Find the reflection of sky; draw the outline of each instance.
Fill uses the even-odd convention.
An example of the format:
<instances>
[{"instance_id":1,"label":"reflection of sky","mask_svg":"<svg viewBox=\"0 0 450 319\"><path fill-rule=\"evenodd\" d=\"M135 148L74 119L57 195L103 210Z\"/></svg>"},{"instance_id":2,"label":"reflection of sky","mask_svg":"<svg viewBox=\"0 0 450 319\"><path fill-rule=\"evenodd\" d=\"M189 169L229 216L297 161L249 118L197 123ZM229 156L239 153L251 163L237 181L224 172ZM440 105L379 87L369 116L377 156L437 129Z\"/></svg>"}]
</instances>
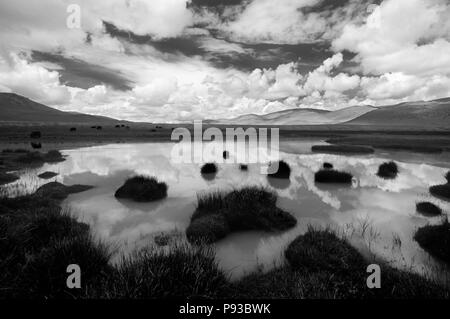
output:
<instances>
[{"instance_id":1,"label":"reflection of sky","mask_svg":"<svg viewBox=\"0 0 450 319\"><path fill-rule=\"evenodd\" d=\"M271 266L282 258L284 247L297 235L305 232L309 224L332 225L343 228L353 225L354 229L359 229L362 220L368 220L379 235L372 238L358 235L358 231L353 232L352 243L363 250L370 246L370 251L399 265L408 264L419 269L430 260L412 239L415 229L429 222L437 222L437 219L427 219L415 214L415 202L421 200L432 200L448 212L450 204L429 197L428 190L429 185L443 183L446 169L429 164L419 164L417 160L398 162L400 171L398 178L391 180L384 180L375 175L379 165L391 158L389 153L347 157L337 155L313 154L309 151L313 141L292 140L280 146L289 153L282 152L279 156L290 164L292 170L290 182L283 185L268 181L260 172L260 164L251 164L248 171L240 171L234 160L236 155L231 150L230 159L219 165L219 172L214 180L208 181L200 176L201 163L187 164L173 162L171 155L173 143L127 144L90 147L63 152L68 156L65 162L45 166L39 169L27 171L20 180L10 185L11 189L27 188L31 190L46 182L37 178L37 174L46 171L54 171L60 175L53 179L66 184L88 184L96 187L86 192L70 196L66 203L80 219L89 223L97 234L115 243L126 243L131 249L134 243L162 231L183 230L187 227L196 203L196 194L219 189L229 190L245 185L262 185L276 190L279 196L278 205L296 216L299 225L295 228L282 234L267 234L256 232L248 232L233 234L217 244L217 256L222 267L234 276L250 271L258 264ZM168 184L168 199L148 204L115 200L114 193L129 175L142 174L155 176ZM323 162L331 162L336 169L351 172L355 178L353 186L343 187L318 185L314 184L314 172L322 167ZM392 250L393 235L401 237L402 245L400 249Z\"/></svg>"}]
</instances>

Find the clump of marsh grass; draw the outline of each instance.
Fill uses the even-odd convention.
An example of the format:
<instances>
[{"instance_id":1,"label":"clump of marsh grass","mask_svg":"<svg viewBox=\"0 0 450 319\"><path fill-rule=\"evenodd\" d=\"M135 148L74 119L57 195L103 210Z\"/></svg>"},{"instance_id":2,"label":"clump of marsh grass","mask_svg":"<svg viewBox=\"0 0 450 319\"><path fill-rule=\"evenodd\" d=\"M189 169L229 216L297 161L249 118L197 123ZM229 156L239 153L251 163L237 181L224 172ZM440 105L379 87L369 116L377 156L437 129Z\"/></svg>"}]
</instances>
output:
<instances>
[{"instance_id":1,"label":"clump of marsh grass","mask_svg":"<svg viewBox=\"0 0 450 319\"><path fill-rule=\"evenodd\" d=\"M333 167L333 164L326 162L323 164L323 168L326 169L333 169L334 165Z\"/></svg>"},{"instance_id":2,"label":"clump of marsh grass","mask_svg":"<svg viewBox=\"0 0 450 319\"><path fill-rule=\"evenodd\" d=\"M201 174L204 179L208 181L213 180L215 177L217 173L218 169L217 165L214 163L205 163L201 168Z\"/></svg>"},{"instance_id":3,"label":"clump of marsh grass","mask_svg":"<svg viewBox=\"0 0 450 319\"><path fill-rule=\"evenodd\" d=\"M19 176L15 175L15 174L0 172L0 185L3 185L11 183L19 179Z\"/></svg>"},{"instance_id":4,"label":"clump of marsh grass","mask_svg":"<svg viewBox=\"0 0 450 319\"><path fill-rule=\"evenodd\" d=\"M322 169L315 173L315 182L318 183L332 183L351 184L353 176L349 173L347 172L343 172L331 169Z\"/></svg>"},{"instance_id":5,"label":"clump of marsh grass","mask_svg":"<svg viewBox=\"0 0 450 319\"><path fill-rule=\"evenodd\" d=\"M316 299L380 298L449 298L449 289L430 279L405 271L395 269L383 262L379 261L374 262L379 265L383 275L380 289L368 289L366 284L367 276L366 268L375 261L367 260L344 239L337 235L330 229L321 230L310 227L306 233L296 238L287 248L285 252L287 263L265 273L258 271L251 273L233 284L230 288L230 293L234 298L257 299L261 298Z\"/></svg>"},{"instance_id":6,"label":"clump of marsh grass","mask_svg":"<svg viewBox=\"0 0 450 319\"><path fill-rule=\"evenodd\" d=\"M365 263L364 260L357 250L350 245L344 240L335 235L331 230L318 230L310 226L307 233L296 238L286 249L285 254L287 260L291 266L297 269L319 269L331 272L348 272L363 269Z\"/></svg>"},{"instance_id":7,"label":"clump of marsh grass","mask_svg":"<svg viewBox=\"0 0 450 319\"><path fill-rule=\"evenodd\" d=\"M276 206L277 196L273 193L263 188L257 187L247 187L242 189L232 191L228 193L215 192L206 194L199 195L197 208L192 216L190 225L186 231L187 238L192 242L202 242L211 243L216 241L235 231L255 230L272 231L280 231L288 229L296 225L296 219L288 213L280 209Z\"/></svg>"},{"instance_id":8,"label":"clump of marsh grass","mask_svg":"<svg viewBox=\"0 0 450 319\"><path fill-rule=\"evenodd\" d=\"M416 211L425 216L431 217L438 216L442 214L442 209L436 205L430 202L420 202L416 203Z\"/></svg>"},{"instance_id":9,"label":"clump of marsh grass","mask_svg":"<svg viewBox=\"0 0 450 319\"><path fill-rule=\"evenodd\" d=\"M225 275L219 268L215 259L215 252L209 247L193 247L185 243L179 242L168 249L154 248L145 248L123 258L118 264L110 278L107 282L105 292L106 298L144 299L149 298L218 298L223 296L225 290L229 283Z\"/></svg>"},{"instance_id":10,"label":"clump of marsh grass","mask_svg":"<svg viewBox=\"0 0 450 319\"><path fill-rule=\"evenodd\" d=\"M246 164L239 164L239 169L242 171L247 171L248 169L248 165Z\"/></svg>"},{"instance_id":11,"label":"clump of marsh grass","mask_svg":"<svg viewBox=\"0 0 450 319\"><path fill-rule=\"evenodd\" d=\"M446 184L436 185L430 187L429 190L432 195L439 198L447 200L450 200L450 171L446 173L445 178L448 182Z\"/></svg>"},{"instance_id":12,"label":"clump of marsh grass","mask_svg":"<svg viewBox=\"0 0 450 319\"><path fill-rule=\"evenodd\" d=\"M216 174L218 169L216 164L214 163L207 163L203 165L201 169L201 174Z\"/></svg>"},{"instance_id":13,"label":"clump of marsh grass","mask_svg":"<svg viewBox=\"0 0 450 319\"><path fill-rule=\"evenodd\" d=\"M269 171L273 170L278 166L277 170L268 174L268 177L274 178L285 179L289 179L290 177L291 169L289 165L284 161L280 161L276 163L270 163L269 166Z\"/></svg>"},{"instance_id":14,"label":"clump of marsh grass","mask_svg":"<svg viewBox=\"0 0 450 319\"><path fill-rule=\"evenodd\" d=\"M439 225L428 225L420 228L415 232L414 238L424 250L434 257L450 265L450 224L446 218L443 223Z\"/></svg>"},{"instance_id":15,"label":"clump of marsh grass","mask_svg":"<svg viewBox=\"0 0 450 319\"><path fill-rule=\"evenodd\" d=\"M123 186L120 187L115 193L115 198L126 199L130 199L139 202L147 202L159 200L167 197L167 191L168 187L166 183L160 182L154 177L140 176L135 176L126 180Z\"/></svg>"},{"instance_id":16,"label":"clump of marsh grass","mask_svg":"<svg viewBox=\"0 0 450 319\"><path fill-rule=\"evenodd\" d=\"M393 179L397 177L399 171L396 163L392 161L388 162L386 162L381 164L379 167L377 174L378 176L383 178L386 179Z\"/></svg>"},{"instance_id":17,"label":"clump of marsh grass","mask_svg":"<svg viewBox=\"0 0 450 319\"><path fill-rule=\"evenodd\" d=\"M64 156L57 150L51 150L46 153L37 152L28 152L23 155L18 157L16 161L23 164L34 165L41 165L44 163L54 163L61 162L65 160Z\"/></svg>"}]
</instances>

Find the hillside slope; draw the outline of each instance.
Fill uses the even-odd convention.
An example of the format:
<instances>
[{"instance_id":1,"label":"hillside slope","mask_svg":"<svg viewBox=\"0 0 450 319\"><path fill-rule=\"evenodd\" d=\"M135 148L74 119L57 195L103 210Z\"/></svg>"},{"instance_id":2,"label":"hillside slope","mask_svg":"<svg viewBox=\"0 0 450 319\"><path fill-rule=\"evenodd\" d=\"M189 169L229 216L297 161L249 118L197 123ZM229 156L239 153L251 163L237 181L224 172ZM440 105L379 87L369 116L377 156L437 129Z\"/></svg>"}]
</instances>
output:
<instances>
[{"instance_id":1,"label":"hillside slope","mask_svg":"<svg viewBox=\"0 0 450 319\"><path fill-rule=\"evenodd\" d=\"M374 110L350 121L345 124L360 125L373 125L396 126L420 127L449 128L450 126L450 98L436 100L425 102L407 102L391 106L381 107Z\"/></svg>"},{"instance_id":2,"label":"hillside slope","mask_svg":"<svg viewBox=\"0 0 450 319\"><path fill-rule=\"evenodd\" d=\"M349 121L374 110L374 108L369 106L356 106L334 111L329 111L313 109L291 109L263 115L250 114L231 119L225 119L209 121L210 123L219 124L224 124L245 125L249 124L256 125L310 125L333 124L343 123Z\"/></svg>"},{"instance_id":3,"label":"hillside slope","mask_svg":"<svg viewBox=\"0 0 450 319\"><path fill-rule=\"evenodd\" d=\"M106 123L117 122L117 120L111 118L100 116L95 116L81 113L63 112L33 101L29 99L19 95L11 93L0 93L0 122L21 122L44 123L87 123Z\"/></svg>"}]
</instances>

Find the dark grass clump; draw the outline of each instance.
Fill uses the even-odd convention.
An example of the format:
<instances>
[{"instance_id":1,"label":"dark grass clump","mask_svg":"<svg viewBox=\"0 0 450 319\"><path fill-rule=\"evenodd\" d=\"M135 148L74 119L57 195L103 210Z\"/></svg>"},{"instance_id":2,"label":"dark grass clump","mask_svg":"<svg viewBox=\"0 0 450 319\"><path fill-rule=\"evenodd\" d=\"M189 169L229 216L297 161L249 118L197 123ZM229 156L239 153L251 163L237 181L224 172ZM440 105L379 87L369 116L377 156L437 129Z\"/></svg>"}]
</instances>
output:
<instances>
[{"instance_id":1,"label":"dark grass clump","mask_svg":"<svg viewBox=\"0 0 450 319\"><path fill-rule=\"evenodd\" d=\"M43 173L42 173L38 175L39 178L44 179L50 179L57 176L59 174L57 173L48 171Z\"/></svg>"},{"instance_id":2,"label":"dark grass clump","mask_svg":"<svg viewBox=\"0 0 450 319\"><path fill-rule=\"evenodd\" d=\"M65 159L63 155L57 150L51 150L46 153L34 152L28 152L23 155L18 157L16 160L20 163L28 165L40 165L44 163L55 163L65 161Z\"/></svg>"},{"instance_id":3,"label":"dark grass clump","mask_svg":"<svg viewBox=\"0 0 450 319\"><path fill-rule=\"evenodd\" d=\"M126 199L130 199L139 202L147 202L159 200L167 197L167 191L168 187L166 183L160 182L154 177L139 176L135 176L126 180L125 184L116 191L115 196L117 198Z\"/></svg>"},{"instance_id":4,"label":"dark grass clump","mask_svg":"<svg viewBox=\"0 0 450 319\"><path fill-rule=\"evenodd\" d=\"M430 217L438 216L442 214L442 209L436 205L430 202L419 202L417 203L416 204L416 208L417 212L425 216Z\"/></svg>"},{"instance_id":5,"label":"dark grass clump","mask_svg":"<svg viewBox=\"0 0 450 319\"><path fill-rule=\"evenodd\" d=\"M218 168L216 164L214 163L205 163L201 168L201 173L202 175L209 174L216 174L218 170Z\"/></svg>"},{"instance_id":6,"label":"dark grass clump","mask_svg":"<svg viewBox=\"0 0 450 319\"><path fill-rule=\"evenodd\" d=\"M378 176L383 178L386 179L393 179L397 177L399 171L398 168L397 164L395 162L391 161L392 162L387 162L380 165L377 174Z\"/></svg>"},{"instance_id":7,"label":"dark grass clump","mask_svg":"<svg viewBox=\"0 0 450 319\"><path fill-rule=\"evenodd\" d=\"M448 182L447 184L437 185L431 186L429 189L430 193L434 196L438 198L444 199L448 201L449 199L450 201L450 185Z\"/></svg>"},{"instance_id":8,"label":"dark grass clump","mask_svg":"<svg viewBox=\"0 0 450 319\"><path fill-rule=\"evenodd\" d=\"M268 177L284 179L289 179L290 177L291 170L289 164L288 164L284 161L280 161L277 163L278 165L278 170L274 172L269 173L268 176ZM276 168L275 166L276 164L270 163L269 166L269 171Z\"/></svg>"},{"instance_id":9,"label":"dark grass clump","mask_svg":"<svg viewBox=\"0 0 450 319\"><path fill-rule=\"evenodd\" d=\"M349 173L347 172L343 172L331 169L322 169L315 173L315 182L318 183L332 183L347 184L351 184L353 176Z\"/></svg>"},{"instance_id":10,"label":"dark grass clump","mask_svg":"<svg viewBox=\"0 0 450 319\"><path fill-rule=\"evenodd\" d=\"M364 146L350 145L315 145L311 148L312 152L320 153L335 154L370 154L375 152L372 148Z\"/></svg>"},{"instance_id":11,"label":"dark grass clump","mask_svg":"<svg viewBox=\"0 0 450 319\"><path fill-rule=\"evenodd\" d=\"M333 164L326 162L323 164L323 168L326 169L332 169L334 168Z\"/></svg>"},{"instance_id":12,"label":"dark grass clump","mask_svg":"<svg viewBox=\"0 0 450 319\"><path fill-rule=\"evenodd\" d=\"M257 271L239 280L230 287L230 293L234 298L253 299L268 298L281 299L335 299L410 298L449 298L449 289L444 287L433 281L415 274L395 269L382 262L374 262L381 266L382 280L380 289L368 289L366 282L368 275L366 271L368 265L375 261L367 261L345 240L337 236L331 230L316 230L310 227L308 232L294 240L288 247L285 252L287 263L266 273Z\"/></svg>"},{"instance_id":13,"label":"dark grass clump","mask_svg":"<svg viewBox=\"0 0 450 319\"><path fill-rule=\"evenodd\" d=\"M19 179L19 176L15 175L15 174L0 172L0 185L3 185L11 183Z\"/></svg>"},{"instance_id":14,"label":"dark grass clump","mask_svg":"<svg viewBox=\"0 0 450 319\"><path fill-rule=\"evenodd\" d=\"M186 232L188 240L195 243L202 242L211 243L223 238L231 232L251 230L274 231L283 231L295 226L297 222L295 218L290 214L280 209L276 205L277 197L274 193L270 192L265 189L256 187L249 187L238 190L235 190L226 194L217 192L198 196L198 205L191 219L191 222Z\"/></svg>"},{"instance_id":15,"label":"dark grass clump","mask_svg":"<svg viewBox=\"0 0 450 319\"><path fill-rule=\"evenodd\" d=\"M296 238L287 248L285 252L286 259L292 267L296 269L309 270L319 269L332 272L350 272L363 269L365 264L364 260L357 250L350 245L344 240L336 236L333 232L325 230L316 230L310 226L307 233Z\"/></svg>"},{"instance_id":16,"label":"dark grass clump","mask_svg":"<svg viewBox=\"0 0 450 319\"><path fill-rule=\"evenodd\" d=\"M243 171L248 171L248 165L246 164L240 164L239 167L240 170Z\"/></svg>"},{"instance_id":17,"label":"dark grass clump","mask_svg":"<svg viewBox=\"0 0 450 319\"><path fill-rule=\"evenodd\" d=\"M209 248L193 248L185 244L177 244L168 252L162 249L144 249L124 258L117 267L107 284L105 291L106 298L121 299L187 298L216 298L223 297L228 281L225 275L218 267L213 250Z\"/></svg>"},{"instance_id":18,"label":"dark grass clump","mask_svg":"<svg viewBox=\"0 0 450 319\"><path fill-rule=\"evenodd\" d=\"M62 211L59 205L63 198L56 199L46 192L54 186L41 188L36 194L15 198L0 198L0 272L0 299L9 298L45 299L54 298L73 298L84 297L109 268L108 264L110 256L109 250L102 244L95 241L90 235L88 225L77 221L68 213ZM77 290L71 290L66 287L67 271L67 266L74 263L81 265L82 271L83 289ZM68 186L66 198L69 192L76 190Z\"/></svg>"},{"instance_id":19,"label":"dark grass clump","mask_svg":"<svg viewBox=\"0 0 450 319\"><path fill-rule=\"evenodd\" d=\"M415 234L414 238L424 250L434 257L450 265L450 224L447 219L440 225L429 225L419 228Z\"/></svg>"},{"instance_id":20,"label":"dark grass clump","mask_svg":"<svg viewBox=\"0 0 450 319\"><path fill-rule=\"evenodd\" d=\"M448 201L450 200L450 180L449 182L450 176L450 171L446 173L445 178L448 182L445 184L431 186L429 189L430 193L434 196Z\"/></svg>"},{"instance_id":21,"label":"dark grass clump","mask_svg":"<svg viewBox=\"0 0 450 319\"><path fill-rule=\"evenodd\" d=\"M230 155L230 153L229 152L225 150L224 152L223 150L223 159L229 159Z\"/></svg>"},{"instance_id":22,"label":"dark grass clump","mask_svg":"<svg viewBox=\"0 0 450 319\"><path fill-rule=\"evenodd\" d=\"M35 149L40 149L42 148L42 144L39 142L32 142L30 143L32 148Z\"/></svg>"}]
</instances>

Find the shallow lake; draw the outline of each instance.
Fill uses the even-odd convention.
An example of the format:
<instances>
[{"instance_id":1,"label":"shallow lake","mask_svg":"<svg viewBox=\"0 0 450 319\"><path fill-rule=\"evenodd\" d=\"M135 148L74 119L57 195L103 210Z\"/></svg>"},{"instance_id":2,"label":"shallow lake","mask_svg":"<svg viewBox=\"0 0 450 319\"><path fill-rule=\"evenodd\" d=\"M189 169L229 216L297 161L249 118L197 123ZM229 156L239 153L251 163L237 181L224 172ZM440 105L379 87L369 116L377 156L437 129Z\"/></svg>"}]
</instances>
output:
<instances>
[{"instance_id":1,"label":"shallow lake","mask_svg":"<svg viewBox=\"0 0 450 319\"><path fill-rule=\"evenodd\" d=\"M30 191L47 182L38 178L38 174L47 171L58 172L58 176L52 179L68 185L83 184L96 186L92 190L71 196L64 202L79 219L90 224L93 231L102 238L118 246L120 251L126 252L152 242L155 235L176 230L184 232L195 209L198 193L220 190L229 190L247 185L262 185L270 188L279 194L278 206L294 215L299 223L294 229L281 233L244 232L233 234L216 244L217 259L221 267L235 278L258 267L267 269L282 261L284 247L298 235L305 232L310 225L329 226L342 233L363 253L378 256L398 267L421 271L436 272L438 266L431 257L423 251L413 239L414 232L418 227L431 223L440 223L441 217L429 218L419 215L415 208L416 202L426 200L438 204L448 215L450 203L433 198L428 193L428 186L445 182L444 176L450 162L448 153L433 155L391 151L359 156L346 156L310 153L311 145L324 142L315 139L282 140L280 147L280 158L288 162L292 170L289 181L270 180L261 172L259 164L249 164L249 171L241 171L232 151L228 160L220 164L217 176L211 180L205 180L200 173L201 163L174 163L171 155L174 143L120 144L89 147L61 151L68 158L64 162L22 172L20 180L7 186L12 190ZM116 200L114 193L128 177L136 174L152 175L168 184L168 198L157 202L144 204ZM336 169L351 172L354 177L354 185L346 187L318 185L314 183L314 173L321 168L324 162L332 163ZM399 176L393 180L380 179L376 174L379 164L389 160L395 160L399 166Z\"/></svg>"}]
</instances>

